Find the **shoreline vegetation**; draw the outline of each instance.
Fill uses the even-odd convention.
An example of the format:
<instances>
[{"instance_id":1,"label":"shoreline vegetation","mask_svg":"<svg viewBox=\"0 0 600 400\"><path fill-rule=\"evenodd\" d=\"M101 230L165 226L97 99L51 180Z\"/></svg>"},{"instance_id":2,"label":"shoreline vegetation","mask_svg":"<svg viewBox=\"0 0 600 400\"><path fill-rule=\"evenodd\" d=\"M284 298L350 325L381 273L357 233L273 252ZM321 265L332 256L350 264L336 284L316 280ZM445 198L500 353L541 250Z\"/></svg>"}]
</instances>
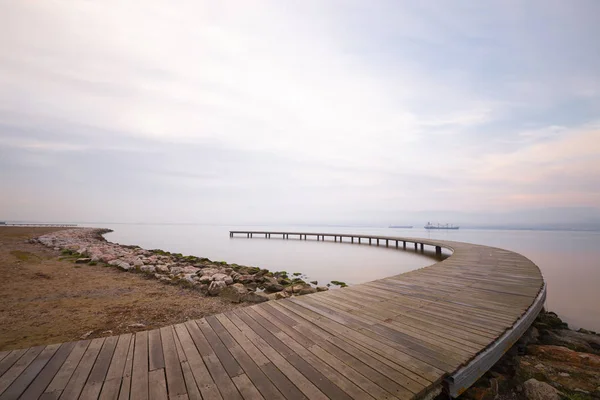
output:
<instances>
[{"instance_id":1,"label":"shoreline vegetation","mask_svg":"<svg viewBox=\"0 0 600 400\"><path fill-rule=\"evenodd\" d=\"M317 281L305 282L303 273L295 272L291 274L285 271L271 271L257 267L229 264L224 261L213 261L207 258L168 252L160 249L147 250L135 245L123 245L107 241L103 235L113 231L109 229L85 228L76 228L57 231L29 240L30 243L40 243L62 253L62 260L71 261L78 265L96 265L113 266L123 271L142 273L161 282L191 288L209 296L219 296L234 303L246 302L255 303L329 290L330 287L347 287L347 283L340 281L332 281L326 285L320 287Z\"/></svg>"}]
</instances>

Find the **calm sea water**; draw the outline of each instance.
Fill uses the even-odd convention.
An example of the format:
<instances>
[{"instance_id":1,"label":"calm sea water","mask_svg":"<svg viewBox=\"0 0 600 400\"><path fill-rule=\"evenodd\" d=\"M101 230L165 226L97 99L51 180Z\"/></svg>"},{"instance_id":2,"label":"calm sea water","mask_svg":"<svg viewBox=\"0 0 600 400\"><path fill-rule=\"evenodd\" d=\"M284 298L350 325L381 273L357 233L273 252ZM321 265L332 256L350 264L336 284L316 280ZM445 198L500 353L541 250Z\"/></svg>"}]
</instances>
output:
<instances>
[{"instance_id":1,"label":"calm sea water","mask_svg":"<svg viewBox=\"0 0 600 400\"><path fill-rule=\"evenodd\" d=\"M306 274L310 280L317 280L322 285L334 279L354 284L389 276L433 264L436 260L431 257L415 254L414 250L400 251L390 248L325 242L255 238L250 240L245 238L229 238L228 230L260 230L347 233L357 233L431 238L461 241L500 247L518 252L529 258L539 266L548 285L547 309L557 312L569 325L600 331L600 232L486 230L462 229L455 231L429 231L422 229L302 227L286 226L254 226L250 227L189 225L136 225L120 224L110 225L96 224L93 226L110 228L115 231L106 236L108 240L124 244L135 244L148 249L159 248L164 250L246 265Z\"/></svg>"}]
</instances>

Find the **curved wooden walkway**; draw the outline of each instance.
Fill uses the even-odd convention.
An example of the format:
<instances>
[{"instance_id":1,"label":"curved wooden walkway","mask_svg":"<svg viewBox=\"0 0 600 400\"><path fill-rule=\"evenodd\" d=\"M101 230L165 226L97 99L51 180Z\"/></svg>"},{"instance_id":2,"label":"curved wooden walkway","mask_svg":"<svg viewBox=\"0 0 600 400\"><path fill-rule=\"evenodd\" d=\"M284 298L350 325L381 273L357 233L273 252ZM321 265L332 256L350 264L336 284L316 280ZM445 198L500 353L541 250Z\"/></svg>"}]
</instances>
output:
<instances>
[{"instance_id":1,"label":"curved wooden walkway","mask_svg":"<svg viewBox=\"0 0 600 400\"><path fill-rule=\"evenodd\" d=\"M457 396L487 370L522 334L539 312L545 298L545 285L538 267L520 254L500 249L463 243L411 238L338 234L276 232L231 232L235 234L292 237L379 244L405 248L407 243L417 246L451 249L452 256L429 267L347 288L265 303L160 329L104 338L0 352L0 399L236 399L410 399L431 396L444 386L449 395Z\"/></svg>"}]
</instances>

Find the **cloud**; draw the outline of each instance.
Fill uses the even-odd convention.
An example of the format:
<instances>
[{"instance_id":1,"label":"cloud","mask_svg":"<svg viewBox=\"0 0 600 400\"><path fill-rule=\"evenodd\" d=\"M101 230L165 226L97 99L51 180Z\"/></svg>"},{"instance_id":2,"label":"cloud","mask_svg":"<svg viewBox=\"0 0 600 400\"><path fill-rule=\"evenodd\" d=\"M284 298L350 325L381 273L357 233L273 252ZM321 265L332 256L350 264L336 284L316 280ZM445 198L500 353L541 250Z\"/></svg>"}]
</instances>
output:
<instances>
[{"instance_id":1,"label":"cloud","mask_svg":"<svg viewBox=\"0 0 600 400\"><path fill-rule=\"evenodd\" d=\"M375 5L354 1L283 3L272 1L184 2L174 6L162 0L141 1L71 2L57 0L42 2L24 1L0 4L0 161L0 176L12 190L2 207L9 216L24 218L34 214L45 220L61 214L68 218L127 220L160 218L178 220L241 220L345 219L377 217L379 210L476 209L528 206L542 200L561 206L592 205L598 198L597 130L591 127L600 111L600 56L592 49L599 30L592 16L600 12L597 1L583 1L577 9L568 4L535 1L526 4L493 2L483 5L460 1L454 5L383 1ZM119 195L100 206L93 199L61 209L68 196L100 196L105 190ZM70 186L40 205L31 199L49 187L48 179ZM26 196L32 207L20 206Z\"/></svg>"}]
</instances>

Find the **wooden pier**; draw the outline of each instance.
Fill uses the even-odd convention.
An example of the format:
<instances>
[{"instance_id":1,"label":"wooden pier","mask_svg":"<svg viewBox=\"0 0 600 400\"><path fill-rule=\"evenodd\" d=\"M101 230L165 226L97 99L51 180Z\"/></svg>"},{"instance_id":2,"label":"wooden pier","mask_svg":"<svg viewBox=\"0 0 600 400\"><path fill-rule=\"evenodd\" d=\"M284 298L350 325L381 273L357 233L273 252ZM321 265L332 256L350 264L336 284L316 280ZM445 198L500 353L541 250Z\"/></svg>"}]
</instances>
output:
<instances>
[{"instance_id":1,"label":"wooden pier","mask_svg":"<svg viewBox=\"0 0 600 400\"><path fill-rule=\"evenodd\" d=\"M439 255L444 248L453 253L450 257L431 266L406 273L346 288L264 303L160 329L104 338L0 352L0 399L226 399L410 399L427 397L444 389L450 396L458 396L495 363L526 330L540 311L545 298L545 285L538 267L525 257L507 250L464 243L414 238L322 233L233 231L230 236L294 239L377 245L405 250L408 243L418 252L429 246Z\"/></svg>"}]
</instances>

